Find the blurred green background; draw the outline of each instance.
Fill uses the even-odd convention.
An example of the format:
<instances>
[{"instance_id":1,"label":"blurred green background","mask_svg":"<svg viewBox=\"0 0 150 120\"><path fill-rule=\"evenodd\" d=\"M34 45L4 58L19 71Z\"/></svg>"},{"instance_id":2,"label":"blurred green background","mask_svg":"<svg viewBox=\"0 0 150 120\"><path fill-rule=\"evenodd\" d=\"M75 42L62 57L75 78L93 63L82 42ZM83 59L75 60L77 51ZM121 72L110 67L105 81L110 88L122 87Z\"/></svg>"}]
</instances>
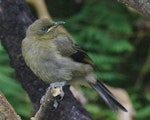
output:
<instances>
[{"instance_id":1,"label":"blurred green background","mask_svg":"<svg viewBox=\"0 0 150 120\"><path fill-rule=\"evenodd\" d=\"M148 21L138 14L121 4L120 4L115 0L63 0L46 0L47 7L54 20L61 20L66 21L65 27L69 32L78 44L85 50L95 63L96 67L96 73L99 78L107 84L116 87L124 88L128 92L133 105L136 111L136 114L134 120L146 120L150 119L150 73L150 28L147 27ZM31 115L32 107L29 100L27 95L18 82L15 78L14 70L10 67L8 55L0 44L0 91L6 96L9 101L13 106L19 115L21 115L23 120L28 120L30 115ZM85 95L88 99L88 103L86 105L87 110L90 112L92 117L96 120L116 120L116 114L112 113L97 94L89 88L82 88ZM37 17L37 14L34 8L30 4L30 7L34 15Z\"/></svg>"}]
</instances>

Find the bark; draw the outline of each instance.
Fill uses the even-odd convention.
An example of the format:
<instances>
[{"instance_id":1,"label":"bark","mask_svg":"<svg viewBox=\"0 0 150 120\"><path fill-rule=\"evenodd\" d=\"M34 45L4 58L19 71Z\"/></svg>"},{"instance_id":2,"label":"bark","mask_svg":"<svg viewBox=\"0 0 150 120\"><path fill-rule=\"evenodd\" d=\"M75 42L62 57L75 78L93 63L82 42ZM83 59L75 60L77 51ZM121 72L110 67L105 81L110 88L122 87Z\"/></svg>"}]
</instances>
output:
<instances>
[{"instance_id":1,"label":"bark","mask_svg":"<svg viewBox=\"0 0 150 120\"><path fill-rule=\"evenodd\" d=\"M11 120L9 119L14 120L21 120L21 118L17 115L12 107L8 102L4 96L3 97L2 93L0 93L0 120Z\"/></svg>"},{"instance_id":2,"label":"bark","mask_svg":"<svg viewBox=\"0 0 150 120\"><path fill-rule=\"evenodd\" d=\"M25 32L27 28L35 19L32 15L25 1L23 0L0 0L0 39L2 43L2 44L7 51L9 55L11 64L14 69L15 69L16 75L22 86L27 92L33 104L36 113L40 106L40 101L41 97L45 94L46 89L49 85L45 83L38 79L26 65L22 57L21 52L21 42L22 40L25 36ZM47 114L45 120L51 120L49 119L56 120L91 120L90 116L89 115L79 102L75 99L69 89L69 87L65 87L65 95L64 99L60 103L60 105L58 109L54 111L50 111L44 112Z\"/></svg>"},{"instance_id":3,"label":"bark","mask_svg":"<svg viewBox=\"0 0 150 120\"><path fill-rule=\"evenodd\" d=\"M148 0L117 0L120 2L124 4L129 7L133 8L134 9L146 17L150 19L150 1Z\"/></svg>"}]
</instances>

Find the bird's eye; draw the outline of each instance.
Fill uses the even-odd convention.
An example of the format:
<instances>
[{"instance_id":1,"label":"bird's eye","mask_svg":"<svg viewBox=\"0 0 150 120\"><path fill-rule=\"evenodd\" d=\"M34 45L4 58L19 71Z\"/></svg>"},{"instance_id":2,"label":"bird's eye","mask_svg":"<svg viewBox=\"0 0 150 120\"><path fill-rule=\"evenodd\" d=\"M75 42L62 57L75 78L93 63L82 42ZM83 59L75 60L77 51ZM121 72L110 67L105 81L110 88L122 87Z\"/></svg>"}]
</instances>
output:
<instances>
[{"instance_id":1,"label":"bird's eye","mask_svg":"<svg viewBox=\"0 0 150 120\"><path fill-rule=\"evenodd\" d=\"M40 29L45 32L46 31L51 27L49 26L44 26Z\"/></svg>"},{"instance_id":2,"label":"bird's eye","mask_svg":"<svg viewBox=\"0 0 150 120\"><path fill-rule=\"evenodd\" d=\"M43 31L47 31L49 29L47 28L49 27L45 26L40 29Z\"/></svg>"}]
</instances>

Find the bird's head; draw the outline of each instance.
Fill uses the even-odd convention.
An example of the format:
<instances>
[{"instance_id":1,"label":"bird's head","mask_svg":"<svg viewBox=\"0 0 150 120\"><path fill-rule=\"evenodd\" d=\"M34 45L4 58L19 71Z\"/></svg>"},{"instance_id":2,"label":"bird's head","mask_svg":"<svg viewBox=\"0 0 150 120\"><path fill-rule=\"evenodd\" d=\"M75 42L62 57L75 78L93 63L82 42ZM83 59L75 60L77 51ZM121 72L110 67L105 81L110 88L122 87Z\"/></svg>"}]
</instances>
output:
<instances>
[{"instance_id":1,"label":"bird's head","mask_svg":"<svg viewBox=\"0 0 150 120\"><path fill-rule=\"evenodd\" d=\"M28 27L27 31L26 35L27 33L27 36L35 36L39 37L48 36L52 36L58 33L56 33L56 28L60 25L62 25L66 23L62 21L54 22L51 20L47 18L41 18L43 19L39 19L37 20Z\"/></svg>"}]
</instances>

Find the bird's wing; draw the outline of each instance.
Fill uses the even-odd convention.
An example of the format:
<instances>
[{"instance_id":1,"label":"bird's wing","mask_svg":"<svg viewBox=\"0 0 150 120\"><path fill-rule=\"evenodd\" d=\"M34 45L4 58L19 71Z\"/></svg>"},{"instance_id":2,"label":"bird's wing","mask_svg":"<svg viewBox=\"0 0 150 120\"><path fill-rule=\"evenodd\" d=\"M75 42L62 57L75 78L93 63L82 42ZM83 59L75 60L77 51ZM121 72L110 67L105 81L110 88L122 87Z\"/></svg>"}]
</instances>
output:
<instances>
[{"instance_id":1,"label":"bird's wing","mask_svg":"<svg viewBox=\"0 0 150 120\"><path fill-rule=\"evenodd\" d=\"M93 62L89 56L87 55L85 51L80 48L77 44L73 44L73 46L72 47L77 51L71 55L70 56L74 61L83 63L92 65L92 67L93 65L94 67Z\"/></svg>"},{"instance_id":2,"label":"bird's wing","mask_svg":"<svg viewBox=\"0 0 150 120\"><path fill-rule=\"evenodd\" d=\"M75 43L73 41L70 37L66 36L62 36L62 38L60 35L60 37L54 40L55 45L56 45L58 50L61 54L62 56L69 57L75 61L78 62L82 63L89 64L92 66L94 66L92 61L90 57L87 55L85 51L84 51Z\"/></svg>"}]
</instances>

